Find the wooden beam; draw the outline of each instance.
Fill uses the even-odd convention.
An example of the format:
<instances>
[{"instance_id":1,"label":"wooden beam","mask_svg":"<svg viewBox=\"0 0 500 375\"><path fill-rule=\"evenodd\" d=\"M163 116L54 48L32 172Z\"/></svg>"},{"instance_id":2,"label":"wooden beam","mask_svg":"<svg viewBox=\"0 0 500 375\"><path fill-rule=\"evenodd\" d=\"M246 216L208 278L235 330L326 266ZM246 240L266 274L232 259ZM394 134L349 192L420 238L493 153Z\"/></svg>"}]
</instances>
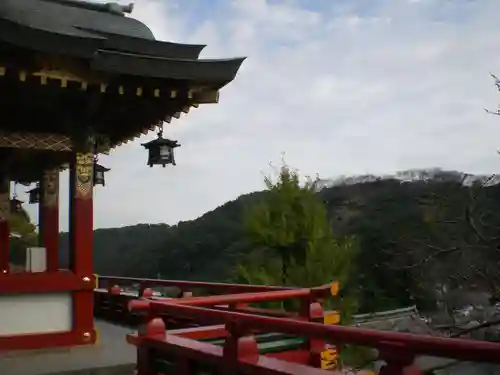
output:
<instances>
[{"instance_id":1,"label":"wooden beam","mask_svg":"<svg viewBox=\"0 0 500 375\"><path fill-rule=\"evenodd\" d=\"M217 90L213 90L211 91L207 91L199 92L194 95L194 101L200 104L215 104L219 102L219 91Z\"/></svg>"}]
</instances>

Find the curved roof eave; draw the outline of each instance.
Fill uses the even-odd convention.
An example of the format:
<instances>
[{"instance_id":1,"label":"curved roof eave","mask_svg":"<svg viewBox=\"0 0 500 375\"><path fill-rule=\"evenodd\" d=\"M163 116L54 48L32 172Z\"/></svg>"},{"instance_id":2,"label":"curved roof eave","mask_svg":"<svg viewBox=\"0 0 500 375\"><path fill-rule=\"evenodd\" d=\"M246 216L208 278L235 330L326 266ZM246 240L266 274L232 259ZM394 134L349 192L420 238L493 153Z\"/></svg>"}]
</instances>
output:
<instances>
[{"instance_id":1,"label":"curved roof eave","mask_svg":"<svg viewBox=\"0 0 500 375\"><path fill-rule=\"evenodd\" d=\"M182 59L174 59L146 56L140 56L133 54L129 54L112 51L101 50L96 53L91 63L91 68L95 70L117 74L121 74L180 80L214 82L224 85L234 79L241 65L246 57L227 59L194 60Z\"/></svg>"}]
</instances>

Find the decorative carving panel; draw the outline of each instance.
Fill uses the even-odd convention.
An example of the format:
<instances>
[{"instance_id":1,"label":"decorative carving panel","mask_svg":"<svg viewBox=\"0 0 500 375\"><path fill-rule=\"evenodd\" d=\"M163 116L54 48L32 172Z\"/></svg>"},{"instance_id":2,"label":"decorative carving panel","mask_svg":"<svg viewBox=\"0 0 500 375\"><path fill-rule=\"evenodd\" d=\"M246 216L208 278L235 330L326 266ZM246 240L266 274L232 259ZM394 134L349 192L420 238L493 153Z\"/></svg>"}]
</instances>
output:
<instances>
[{"instance_id":1,"label":"decorative carving panel","mask_svg":"<svg viewBox=\"0 0 500 375\"><path fill-rule=\"evenodd\" d=\"M15 132L9 133L0 132L0 148L30 149L37 150L43 150L61 152L65 152L74 150L74 143L69 136L57 134L43 133L19 133ZM108 154L111 149L123 143L126 143L133 140L142 134L147 134L155 126L148 126L137 134L132 136L121 142L115 142L111 144L109 137L101 134L96 135L96 142L95 146L98 153Z\"/></svg>"},{"instance_id":2,"label":"decorative carving panel","mask_svg":"<svg viewBox=\"0 0 500 375\"><path fill-rule=\"evenodd\" d=\"M14 148L33 149L55 151L71 151L73 148L73 143L69 137L63 135L44 133L0 133L0 148Z\"/></svg>"},{"instance_id":3,"label":"decorative carving panel","mask_svg":"<svg viewBox=\"0 0 500 375\"><path fill-rule=\"evenodd\" d=\"M76 197L82 199L87 199L92 198L93 186L93 177L94 157L92 153L77 153L76 158L75 173Z\"/></svg>"},{"instance_id":4,"label":"decorative carving panel","mask_svg":"<svg viewBox=\"0 0 500 375\"><path fill-rule=\"evenodd\" d=\"M53 169L44 171L42 182L42 195L41 204L46 207L55 207L58 205L59 197L59 169Z\"/></svg>"}]
</instances>

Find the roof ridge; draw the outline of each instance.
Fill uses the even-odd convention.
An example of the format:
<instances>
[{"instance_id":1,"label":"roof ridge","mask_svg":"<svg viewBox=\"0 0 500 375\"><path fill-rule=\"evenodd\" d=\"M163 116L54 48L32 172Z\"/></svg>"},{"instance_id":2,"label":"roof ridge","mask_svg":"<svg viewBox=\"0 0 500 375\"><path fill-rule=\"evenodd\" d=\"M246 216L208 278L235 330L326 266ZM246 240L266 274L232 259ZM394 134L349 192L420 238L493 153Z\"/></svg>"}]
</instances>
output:
<instances>
[{"instance_id":1,"label":"roof ridge","mask_svg":"<svg viewBox=\"0 0 500 375\"><path fill-rule=\"evenodd\" d=\"M85 0L41 0L43 1L55 3L62 5L80 8L90 10L112 14L122 16L126 13L131 14L134 8L134 3L130 3L129 5L122 5L117 2L98 3L96 2Z\"/></svg>"}]
</instances>

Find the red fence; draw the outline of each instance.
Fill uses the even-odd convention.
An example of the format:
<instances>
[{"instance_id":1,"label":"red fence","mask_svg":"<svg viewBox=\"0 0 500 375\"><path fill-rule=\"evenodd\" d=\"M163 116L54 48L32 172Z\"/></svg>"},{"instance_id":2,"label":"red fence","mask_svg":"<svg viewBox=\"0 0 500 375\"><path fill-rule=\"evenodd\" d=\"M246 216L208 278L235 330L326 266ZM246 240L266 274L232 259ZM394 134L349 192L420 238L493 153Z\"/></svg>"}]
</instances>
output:
<instances>
[{"instance_id":1,"label":"red fence","mask_svg":"<svg viewBox=\"0 0 500 375\"><path fill-rule=\"evenodd\" d=\"M145 280L125 279L141 283L142 291L148 293L146 286L153 285L182 286L184 295L186 290L205 288L211 292L231 294L177 299L129 298L129 312L145 320L137 334L127 336L128 342L138 347L138 375L179 374L264 374L313 375L327 373L319 368L324 361L326 342L341 347L344 343L377 349L379 359L385 363L379 373L384 375L421 374L414 364L415 357L422 355L436 356L468 361L500 363L500 344L496 343L369 330L350 327L323 325L323 311L319 302L329 291L329 287L303 289L183 282L160 280ZM248 307L248 303L258 303L266 301L281 301L295 298L301 301L298 314ZM188 321L197 328L172 329L171 322Z\"/></svg>"},{"instance_id":2,"label":"red fence","mask_svg":"<svg viewBox=\"0 0 500 375\"><path fill-rule=\"evenodd\" d=\"M178 289L172 298L185 298L193 296L193 294L210 295L269 292L294 290L295 288L238 284L230 284L173 280L146 279L104 276L99 276L94 294L94 315L112 322L133 326L139 324L142 320L141 315L128 309L129 302L140 298L155 299L152 288L164 287ZM263 312L267 315L280 316L290 316L286 312L279 310L274 311L269 309L263 310L247 306L243 306L241 301L238 301L237 306L230 306L232 310L251 311L255 313ZM178 317L174 319L163 315L170 328L177 327L188 327L197 324L187 317ZM133 287L133 291L124 291L128 287Z\"/></svg>"}]
</instances>

